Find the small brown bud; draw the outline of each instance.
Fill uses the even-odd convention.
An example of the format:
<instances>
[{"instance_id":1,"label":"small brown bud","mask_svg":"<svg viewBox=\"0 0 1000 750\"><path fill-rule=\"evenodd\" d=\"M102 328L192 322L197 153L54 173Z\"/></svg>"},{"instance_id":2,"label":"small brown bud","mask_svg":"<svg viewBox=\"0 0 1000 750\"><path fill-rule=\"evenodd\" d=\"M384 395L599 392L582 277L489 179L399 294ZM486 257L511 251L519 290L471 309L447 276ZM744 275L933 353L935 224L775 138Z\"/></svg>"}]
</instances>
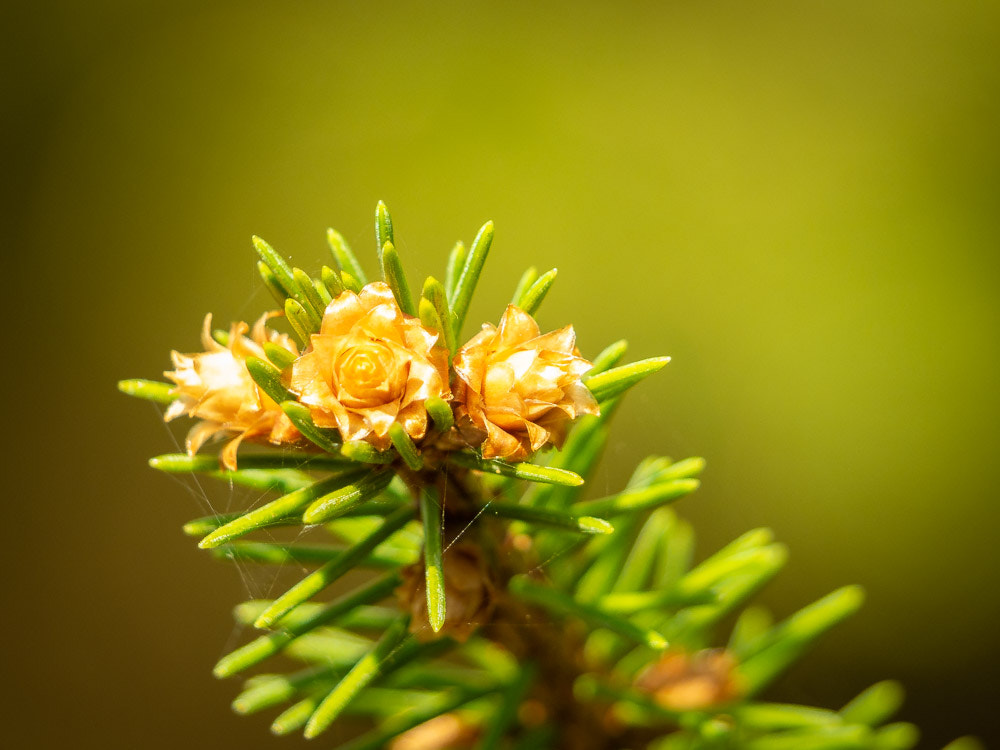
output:
<instances>
[{"instance_id":1,"label":"small brown bud","mask_svg":"<svg viewBox=\"0 0 1000 750\"><path fill-rule=\"evenodd\" d=\"M300 436L277 404L258 388L250 376L245 363L248 357L264 358L263 344L273 343L297 355L298 351L289 337L266 328L265 322L277 313L267 313L255 322L250 337L245 336L250 327L244 322L235 323L230 328L227 347L214 340L211 333L211 315L205 316L202 333L202 344L206 351L187 355L173 350L171 357L175 369L163 374L176 385L172 392L176 397L164 415L166 421L185 415L201 420L191 428L186 439L186 451L193 456L206 441L218 434L234 435L220 453L224 468L235 471L237 450L242 440L249 439L280 444L296 440Z\"/></svg>"},{"instance_id":2,"label":"small brown bud","mask_svg":"<svg viewBox=\"0 0 1000 750\"><path fill-rule=\"evenodd\" d=\"M534 546L533 538L529 534L523 533L516 533L511 539L511 544L515 550L521 553L526 553L532 550Z\"/></svg>"},{"instance_id":3,"label":"small brown bud","mask_svg":"<svg viewBox=\"0 0 1000 750\"><path fill-rule=\"evenodd\" d=\"M456 374L456 425L471 444L482 445L483 457L519 461L549 443L561 446L570 420L584 414L599 414L598 404L580 379L593 365L578 356L572 325L542 336L532 316L513 305L508 305L497 328L488 324L457 352L453 362Z\"/></svg>"},{"instance_id":4,"label":"small brown bud","mask_svg":"<svg viewBox=\"0 0 1000 750\"><path fill-rule=\"evenodd\" d=\"M428 427L424 403L430 396L449 400L447 352L437 344L439 335L421 325L420 320L401 311L388 285L381 281L366 285L359 294L349 290L342 293L327 306L319 333L311 335L308 350L293 364L289 388L309 410L317 426L338 429L345 441L364 440L383 450L390 445L389 428L397 421L415 441L423 438Z\"/></svg>"},{"instance_id":5,"label":"small brown bud","mask_svg":"<svg viewBox=\"0 0 1000 750\"><path fill-rule=\"evenodd\" d=\"M471 545L454 545L444 553L442 563L446 601L446 617L442 629L435 635L430 625L428 614L424 564L420 562L403 569L403 582L396 592L401 608L411 613L410 630L421 640L429 640L446 635L463 642L480 626L489 620L495 604L494 586L488 577L480 554L477 548Z\"/></svg>"},{"instance_id":6,"label":"small brown bud","mask_svg":"<svg viewBox=\"0 0 1000 750\"><path fill-rule=\"evenodd\" d=\"M643 671L636 680L636 687L651 694L656 702L665 708L676 711L701 710L724 704L738 697L740 693L736 672L737 662L733 655L724 649L706 649L691 653L679 650L670 650Z\"/></svg>"},{"instance_id":7,"label":"small brown bud","mask_svg":"<svg viewBox=\"0 0 1000 750\"><path fill-rule=\"evenodd\" d=\"M446 713L438 716L417 726L398 736L389 746L389 750L469 750L476 747L479 736L479 728L469 723L456 713Z\"/></svg>"},{"instance_id":8,"label":"small brown bud","mask_svg":"<svg viewBox=\"0 0 1000 750\"><path fill-rule=\"evenodd\" d=\"M549 711L545 704L541 701L536 699L529 699L524 701L519 705L517 713L518 719L525 727L534 727L539 726L545 722L549 717Z\"/></svg>"}]
</instances>

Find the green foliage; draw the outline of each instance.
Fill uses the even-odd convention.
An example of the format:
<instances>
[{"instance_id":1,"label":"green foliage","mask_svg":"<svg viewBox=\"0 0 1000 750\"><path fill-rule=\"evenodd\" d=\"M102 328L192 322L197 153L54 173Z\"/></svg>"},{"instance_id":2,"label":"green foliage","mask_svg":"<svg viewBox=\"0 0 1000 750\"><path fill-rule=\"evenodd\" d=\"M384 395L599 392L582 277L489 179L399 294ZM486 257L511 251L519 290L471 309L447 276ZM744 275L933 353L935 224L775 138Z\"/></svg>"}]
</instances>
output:
<instances>
[{"instance_id":1,"label":"green foliage","mask_svg":"<svg viewBox=\"0 0 1000 750\"><path fill-rule=\"evenodd\" d=\"M530 314L534 314L541 304L555 280L557 273L557 269L552 269L541 276L519 295L516 298L514 304L521 308Z\"/></svg>"},{"instance_id":2,"label":"green foliage","mask_svg":"<svg viewBox=\"0 0 1000 750\"><path fill-rule=\"evenodd\" d=\"M754 529L695 564L692 528L669 506L697 490L704 460L649 457L639 464L625 487L602 498L583 495L607 442L611 418L623 394L670 361L665 356L621 365L627 346L619 340L598 354L584 383L601 405L601 413L575 419L560 450L546 449L514 463L412 437L396 421L383 444L343 440L337 431L315 425L309 408L291 391L286 374L297 356L274 344L263 344L264 356L245 359L248 375L304 438L294 450L240 453L238 470L225 470L216 456L169 454L150 459L150 466L165 473L198 473L274 495L252 509L194 519L183 530L220 559L242 564L306 566L310 572L273 600L245 602L234 610L239 624L265 630L217 661L213 674L230 679L281 655L304 666L291 672L248 677L232 706L241 715L277 709L271 731L316 737L348 713L369 728L341 748L385 748L395 737L436 717L453 713L485 749L567 747L565 717L593 724L585 748L641 747L650 750L824 750L829 749L890 750L914 747L919 735L909 723L888 723L903 701L896 682L878 682L838 711L774 702L757 697L835 625L856 612L864 598L860 587L845 586L777 622L751 600L783 568L788 553L768 529ZM379 267L401 309L437 331L452 354L493 240L493 224L484 225L468 250L458 242L449 257L444 285L430 276L414 300L397 251L391 215L380 201L374 220ZM341 236L332 229L326 233L334 262L313 279L255 236L259 273L303 347L318 329L329 300L365 284L365 273ZM532 314L541 303L556 277L529 267L518 284L512 302ZM477 633L457 630L450 616L471 606L461 598L478 585L490 605ZM457 422L449 402L433 396L425 402L429 436L456 436ZM118 385L124 393L164 405L178 398L171 384L128 379ZM448 585L458 556L474 549L481 579ZM523 709L531 702L568 700L538 713ZM284 528L295 532L286 542L271 536ZM971 740L957 740L949 749L975 747ZM339 582L337 592L325 603L318 598Z\"/></svg>"},{"instance_id":3,"label":"green foliage","mask_svg":"<svg viewBox=\"0 0 1000 750\"><path fill-rule=\"evenodd\" d=\"M465 257L461 272L454 283L453 291L449 296L449 301L455 317L454 329L457 333L461 330L464 319L493 241L494 227L492 222L487 222L479 231L469 251Z\"/></svg>"},{"instance_id":4,"label":"green foliage","mask_svg":"<svg viewBox=\"0 0 1000 750\"><path fill-rule=\"evenodd\" d=\"M174 401L175 397L172 392L172 386L165 383L142 379L121 380L118 384L119 390L127 395L162 404L168 404Z\"/></svg>"}]
</instances>

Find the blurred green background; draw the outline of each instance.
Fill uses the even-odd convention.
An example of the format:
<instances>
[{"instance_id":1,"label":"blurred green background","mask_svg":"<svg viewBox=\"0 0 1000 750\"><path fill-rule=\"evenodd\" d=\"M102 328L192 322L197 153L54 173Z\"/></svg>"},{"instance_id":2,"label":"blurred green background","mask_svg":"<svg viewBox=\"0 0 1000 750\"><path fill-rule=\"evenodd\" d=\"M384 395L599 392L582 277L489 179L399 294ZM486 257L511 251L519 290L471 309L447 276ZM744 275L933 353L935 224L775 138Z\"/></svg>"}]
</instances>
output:
<instances>
[{"instance_id":1,"label":"blurred green background","mask_svg":"<svg viewBox=\"0 0 1000 750\"><path fill-rule=\"evenodd\" d=\"M249 235L258 233L307 269L325 261L324 229L334 224L372 266L372 214L377 198L389 202L406 264L413 275L440 274L448 248L492 217L498 234L471 320L496 320L524 266L559 267L560 277L539 316L544 329L574 322L585 355L626 336L634 358L670 353L673 363L626 402L596 491L619 486L637 460L650 453L709 458L703 490L678 506L699 530L701 556L754 525L770 525L792 549L791 564L764 597L780 615L849 581L867 586L869 603L771 693L777 699L838 705L877 678L900 677L911 695L903 716L923 726L927 748L967 731L997 741L998 661L998 279L1000 268L1000 5L979 2L418 4L103 2L6 7L2 42L5 287L14 297L4 371L8 436L5 676L10 747L176 748L296 745L268 738L266 717L241 720L227 709L236 685L213 680L210 665L240 640L228 612L243 596L267 593L271 579L213 562L180 533L181 522L207 511L199 488L149 471L145 459L174 448L154 409L116 393L117 378L158 376L172 348L194 350L202 315L253 319L270 300L255 275ZM204 485L213 508L241 502L227 488Z\"/></svg>"}]
</instances>

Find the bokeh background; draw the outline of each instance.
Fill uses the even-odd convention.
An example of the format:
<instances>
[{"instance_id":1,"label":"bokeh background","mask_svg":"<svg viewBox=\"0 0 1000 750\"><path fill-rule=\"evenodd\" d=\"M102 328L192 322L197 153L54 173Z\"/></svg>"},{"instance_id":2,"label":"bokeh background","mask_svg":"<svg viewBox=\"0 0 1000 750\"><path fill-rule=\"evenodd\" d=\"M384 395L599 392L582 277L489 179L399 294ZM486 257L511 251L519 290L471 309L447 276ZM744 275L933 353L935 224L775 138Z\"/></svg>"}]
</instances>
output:
<instances>
[{"instance_id":1,"label":"bokeh background","mask_svg":"<svg viewBox=\"0 0 1000 750\"><path fill-rule=\"evenodd\" d=\"M626 336L632 357L672 354L669 369L639 387L624 407L597 491L619 485L637 460L650 453L709 458L703 490L678 506L699 531L702 556L751 526L768 525L792 548L791 564L763 598L782 615L846 582L864 583L869 603L771 693L774 698L837 706L877 678L900 677L911 695L903 716L922 725L927 748L966 732L997 741L998 671L998 272L1000 268L1000 5L978 2L683 2L422 4L91 2L37 3L3 9L3 267L10 308L4 365L6 432L4 701L7 747L292 747L267 735L267 718L238 719L227 709L236 685L213 680L210 665L241 639L228 614L235 601L266 590L270 579L213 562L179 532L183 520L241 502L225 488L178 483L145 467L148 456L172 450L174 437L151 407L116 393L117 378L158 376L172 348L194 350L204 311L223 321L256 317L269 301L255 274L249 235L260 234L306 269L325 261L324 229L336 225L372 267L372 214L377 198L389 202L406 264L413 275L440 274L448 248L492 217L498 237L470 320L495 320L525 265L560 268L559 279L539 315L544 328L574 322L585 355Z\"/></svg>"}]
</instances>

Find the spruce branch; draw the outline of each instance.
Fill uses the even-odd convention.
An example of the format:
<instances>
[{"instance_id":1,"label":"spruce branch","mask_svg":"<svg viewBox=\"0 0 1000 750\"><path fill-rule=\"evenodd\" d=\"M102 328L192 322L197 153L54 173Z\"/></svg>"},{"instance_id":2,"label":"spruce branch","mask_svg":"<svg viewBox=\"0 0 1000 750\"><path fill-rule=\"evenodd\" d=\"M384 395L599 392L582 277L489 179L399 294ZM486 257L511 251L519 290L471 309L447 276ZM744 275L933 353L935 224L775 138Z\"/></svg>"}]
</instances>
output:
<instances>
[{"instance_id":1,"label":"spruce branch","mask_svg":"<svg viewBox=\"0 0 1000 750\"><path fill-rule=\"evenodd\" d=\"M628 344L619 339L587 361L578 350L572 325L543 334L532 317L553 285L557 272L526 269L497 325L487 323L467 341L460 334L495 238L492 221L484 224L469 247L455 243L441 278L427 277L416 297L405 274L390 210L379 201L374 224L379 280L370 284L356 256L336 230L326 231L331 257L314 278L255 236L256 269L278 308L256 322L213 331L206 317L200 353L173 353L168 382L134 378L117 384L123 393L164 406L164 419L194 419L183 452L153 457L149 466L170 475L194 473L257 492L256 507L192 519L182 530L223 562L305 568L299 581L272 599L243 602L233 610L238 624L262 630L219 660L213 671L219 679L241 675L283 656L302 668L248 676L231 706L240 715L273 710L272 732L316 737L349 713L361 729L340 747L352 750L453 745L529 750L533 748L684 750L906 750L919 740L915 726L891 720L903 701L898 683L880 681L837 710L784 703L767 693L775 681L832 628L858 611L865 595L859 586L844 586L778 622L752 598L784 568L789 553L768 528L752 530L696 562L694 529L674 509L699 488L704 459L651 456L640 462L625 485L596 498L587 485L604 453L616 408L632 389L668 364L668 356L624 363ZM978 745L963 737L946 750L971 750ZM270 327L281 316L295 339ZM203 449L219 438L226 441L217 454Z\"/></svg>"}]
</instances>

